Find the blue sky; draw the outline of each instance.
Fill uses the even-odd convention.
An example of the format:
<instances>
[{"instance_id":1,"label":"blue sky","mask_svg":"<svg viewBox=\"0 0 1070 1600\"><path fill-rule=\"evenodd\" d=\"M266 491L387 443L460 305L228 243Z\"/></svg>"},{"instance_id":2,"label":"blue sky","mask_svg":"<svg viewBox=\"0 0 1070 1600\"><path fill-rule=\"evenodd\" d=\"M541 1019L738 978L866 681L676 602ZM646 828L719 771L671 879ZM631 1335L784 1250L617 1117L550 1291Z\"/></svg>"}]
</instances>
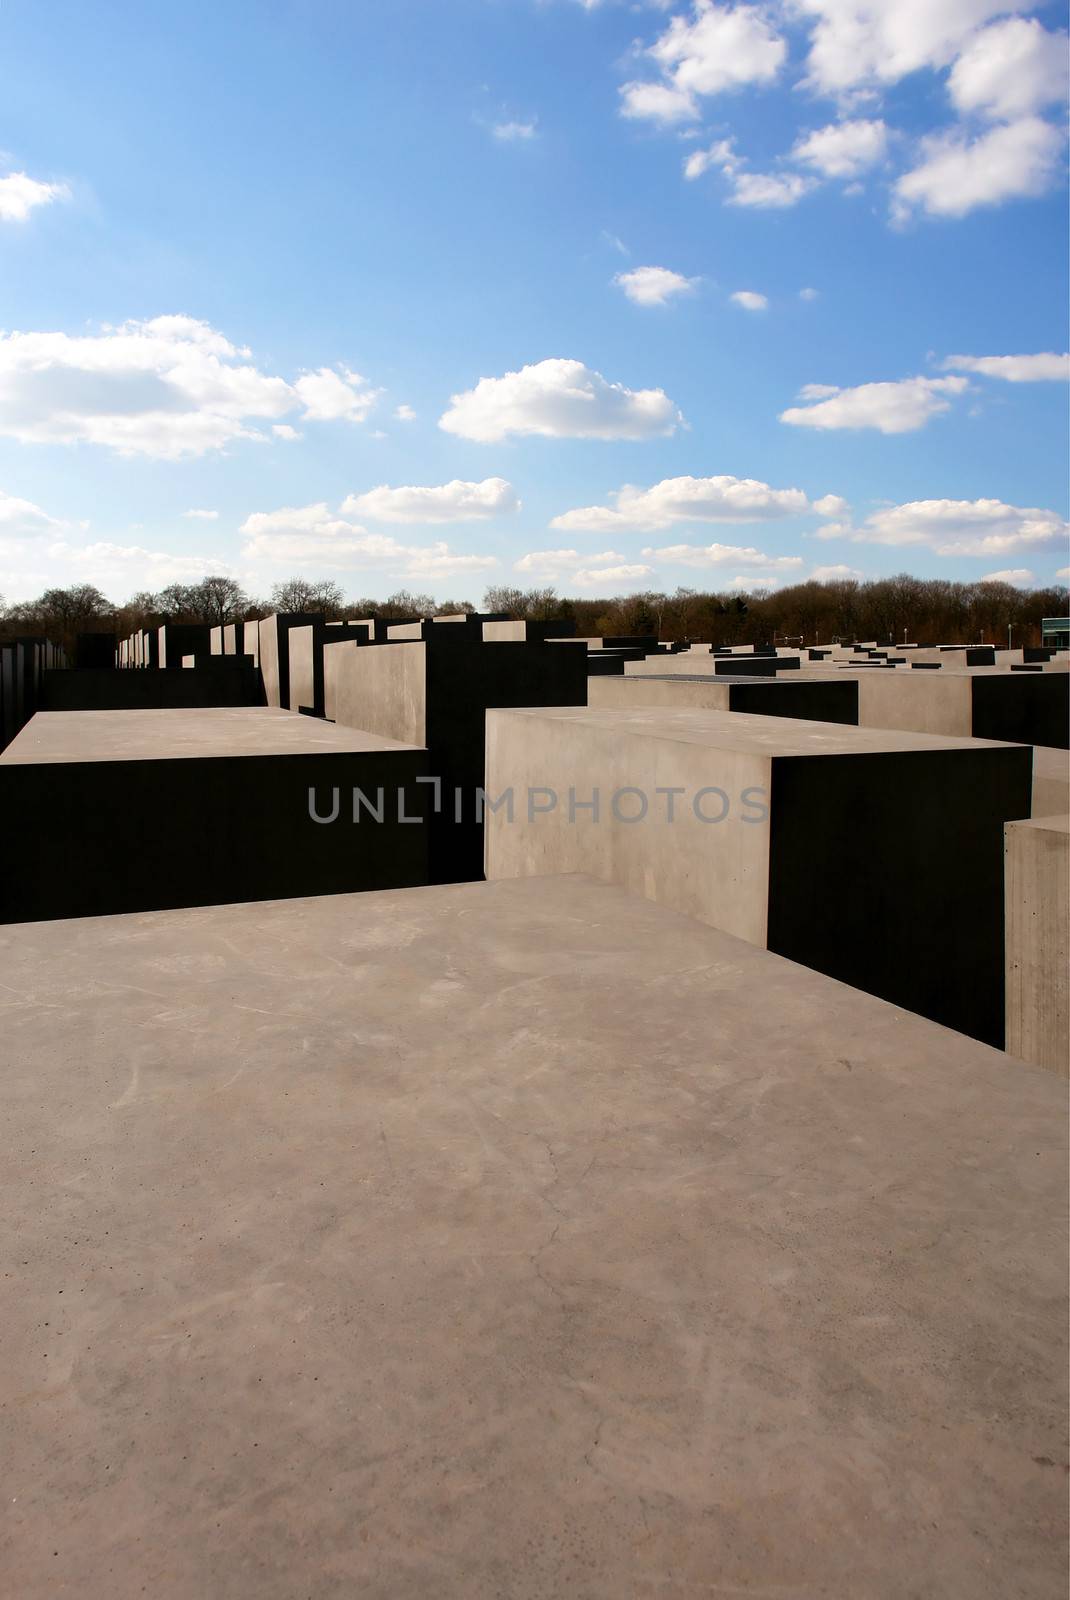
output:
<instances>
[{"instance_id":1,"label":"blue sky","mask_svg":"<svg viewBox=\"0 0 1070 1600\"><path fill-rule=\"evenodd\" d=\"M95 581L113 598L226 570L259 595L290 574L336 577L350 595L383 596L402 586L477 601L490 582L602 595L656 587L749 588L828 573L932 575L1046 583L1067 572L1065 8L988 0L773 0L763 6L599 0L270 0L169 4L4 0L0 31L7 83L0 138L0 593L15 601L56 582Z\"/></svg>"}]
</instances>

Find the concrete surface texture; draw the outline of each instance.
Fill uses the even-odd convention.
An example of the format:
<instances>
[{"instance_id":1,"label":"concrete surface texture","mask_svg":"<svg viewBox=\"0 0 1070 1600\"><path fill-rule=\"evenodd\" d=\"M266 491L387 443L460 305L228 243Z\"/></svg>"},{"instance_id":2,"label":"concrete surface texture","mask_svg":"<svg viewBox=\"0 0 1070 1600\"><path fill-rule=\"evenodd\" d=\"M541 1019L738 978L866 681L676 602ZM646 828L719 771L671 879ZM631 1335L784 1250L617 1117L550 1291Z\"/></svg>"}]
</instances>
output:
<instances>
[{"instance_id":1,"label":"concrete surface texture","mask_svg":"<svg viewBox=\"0 0 1070 1600\"><path fill-rule=\"evenodd\" d=\"M45 672L41 683L40 709L46 711L161 710L171 708L204 708L218 706L258 706L264 702L260 676L249 657L202 657L193 669L181 672L131 671L85 668Z\"/></svg>"},{"instance_id":2,"label":"concrete surface texture","mask_svg":"<svg viewBox=\"0 0 1070 1600\"><path fill-rule=\"evenodd\" d=\"M0 921L12 922L424 884L428 875L427 789L416 782L427 773L427 752L384 737L269 708L43 713L0 757L0 837L20 839L0 876ZM377 823L359 801L354 814L354 790L367 796L381 819Z\"/></svg>"},{"instance_id":3,"label":"concrete surface texture","mask_svg":"<svg viewBox=\"0 0 1070 1600\"><path fill-rule=\"evenodd\" d=\"M512 789L514 802L486 813L486 873L489 878L589 872L993 1044L1003 1045L1002 830L1005 820L1029 816L1031 753L1027 747L716 710L552 708L488 713L486 789L495 801Z\"/></svg>"},{"instance_id":4,"label":"concrete surface texture","mask_svg":"<svg viewBox=\"0 0 1070 1600\"><path fill-rule=\"evenodd\" d=\"M356 752L407 749L408 745L365 730L331 724L269 707L214 708L51 713L37 715L0 758L4 765L133 761L148 761L339 752Z\"/></svg>"},{"instance_id":5,"label":"concrete surface texture","mask_svg":"<svg viewBox=\"0 0 1070 1600\"><path fill-rule=\"evenodd\" d=\"M1005 896L1007 1021L1006 1049L1013 1054L1064 1076L1070 1075L1070 817L1063 815L1009 823L1005 830Z\"/></svg>"},{"instance_id":6,"label":"concrete surface texture","mask_svg":"<svg viewBox=\"0 0 1070 1600\"><path fill-rule=\"evenodd\" d=\"M1057 1079L611 887L573 877L4 929L7 1195L0 1219L11 1275L0 1383L6 1590L24 1600L69 1594L162 1600L488 1600L492 1597L756 1596L1050 1600L1063 1589L1066 1278L1063 1238L1066 1090Z\"/></svg>"},{"instance_id":7,"label":"concrete surface texture","mask_svg":"<svg viewBox=\"0 0 1070 1600\"><path fill-rule=\"evenodd\" d=\"M258 660L263 682L265 699L268 706L286 709L290 709L288 632L293 628L324 621L323 613L279 613L260 620L258 627Z\"/></svg>"}]
</instances>

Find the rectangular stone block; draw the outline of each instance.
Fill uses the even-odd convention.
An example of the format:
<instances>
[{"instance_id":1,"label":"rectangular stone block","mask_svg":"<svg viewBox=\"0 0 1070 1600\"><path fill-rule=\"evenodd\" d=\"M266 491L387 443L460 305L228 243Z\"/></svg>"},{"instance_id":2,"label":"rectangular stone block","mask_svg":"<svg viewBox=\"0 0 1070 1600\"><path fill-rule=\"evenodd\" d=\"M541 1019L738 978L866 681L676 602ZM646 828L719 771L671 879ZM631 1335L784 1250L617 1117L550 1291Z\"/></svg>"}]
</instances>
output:
<instances>
[{"instance_id":1,"label":"rectangular stone block","mask_svg":"<svg viewBox=\"0 0 1070 1600\"><path fill-rule=\"evenodd\" d=\"M326 643L335 648L347 640L363 646L370 642L369 624L365 622L350 623L321 621L290 627L287 635L289 656L288 709L321 717L325 715L325 699L324 656Z\"/></svg>"},{"instance_id":2,"label":"rectangular stone block","mask_svg":"<svg viewBox=\"0 0 1070 1600\"><path fill-rule=\"evenodd\" d=\"M858 685L853 679L810 681L791 675L767 679L715 677L708 673L700 674L648 675L592 678L588 684L588 704L592 707L701 709L733 711L857 725Z\"/></svg>"},{"instance_id":3,"label":"rectangular stone block","mask_svg":"<svg viewBox=\"0 0 1070 1600\"><path fill-rule=\"evenodd\" d=\"M401 822L396 794L407 793L403 815L417 816L424 791L415 781L428 770L425 752L387 738L264 707L39 714L0 756L0 837L21 837L22 849L7 860L0 882L0 921L23 921L404 886L427 881L427 821ZM384 792L383 822L374 823L365 808L353 822L352 793L357 787L374 799L380 786Z\"/></svg>"},{"instance_id":4,"label":"rectangular stone block","mask_svg":"<svg viewBox=\"0 0 1070 1600\"><path fill-rule=\"evenodd\" d=\"M1062 815L1008 823L1005 829L1006 1025L1006 1049L1010 1054L1062 1075L1070 1075L1070 831L1070 816Z\"/></svg>"},{"instance_id":5,"label":"rectangular stone block","mask_svg":"<svg viewBox=\"0 0 1070 1600\"><path fill-rule=\"evenodd\" d=\"M1006 670L943 670L936 675L912 670L863 675L859 684L859 723L865 727L902 729L1067 748L1070 725L1070 679L1061 674L1018 675Z\"/></svg>"},{"instance_id":6,"label":"rectangular stone block","mask_svg":"<svg viewBox=\"0 0 1070 1600\"><path fill-rule=\"evenodd\" d=\"M290 709L290 690L289 681L290 661L288 636L291 629L316 623L324 623L323 613L283 613L261 619L258 625L258 662L262 677L266 704L270 707Z\"/></svg>"},{"instance_id":7,"label":"rectangular stone block","mask_svg":"<svg viewBox=\"0 0 1070 1600\"><path fill-rule=\"evenodd\" d=\"M515 803L486 817L486 873L491 878L588 871L989 1043L1003 1044L1002 830L1005 820L1028 815L1032 752L1022 747L716 711L546 709L491 712L488 717L487 789L495 798L512 789Z\"/></svg>"},{"instance_id":8,"label":"rectangular stone block","mask_svg":"<svg viewBox=\"0 0 1070 1600\"><path fill-rule=\"evenodd\" d=\"M426 639L358 647L352 644L326 645L325 681L331 686L326 696L338 724L359 727L429 749L430 770L440 781L440 807L430 820L431 879L436 882L458 881L483 875L483 827L478 795L484 784L487 707L545 704L586 705L586 651L582 643L483 643L479 636L444 638L438 628Z\"/></svg>"}]
</instances>

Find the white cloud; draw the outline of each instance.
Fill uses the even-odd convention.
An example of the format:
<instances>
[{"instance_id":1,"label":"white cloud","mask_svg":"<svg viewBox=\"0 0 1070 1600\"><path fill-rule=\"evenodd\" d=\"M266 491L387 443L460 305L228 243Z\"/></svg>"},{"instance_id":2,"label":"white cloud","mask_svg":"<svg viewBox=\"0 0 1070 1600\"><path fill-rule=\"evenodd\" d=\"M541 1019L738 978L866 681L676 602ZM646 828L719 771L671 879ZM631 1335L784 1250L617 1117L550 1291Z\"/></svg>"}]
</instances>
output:
<instances>
[{"instance_id":1,"label":"white cloud","mask_svg":"<svg viewBox=\"0 0 1070 1600\"><path fill-rule=\"evenodd\" d=\"M604 584L627 584L632 585L642 580L653 576L654 569L647 565L631 563L610 567L591 569L580 569L573 574L572 581L579 588L594 588Z\"/></svg>"},{"instance_id":2,"label":"white cloud","mask_svg":"<svg viewBox=\"0 0 1070 1600\"><path fill-rule=\"evenodd\" d=\"M854 388L838 389L831 386L811 385L802 391L802 397L809 402L806 406L789 408L780 414L780 420L788 424L825 430L874 428L885 434L903 433L921 428L934 416L950 409L949 397L962 393L968 386L967 379L958 377L931 379L916 377L895 382L868 383Z\"/></svg>"},{"instance_id":3,"label":"white cloud","mask_svg":"<svg viewBox=\"0 0 1070 1600\"><path fill-rule=\"evenodd\" d=\"M738 172L733 175L733 192L728 199L727 204L751 208L782 209L796 205L814 186L814 181L804 176L792 173L772 174Z\"/></svg>"},{"instance_id":4,"label":"white cloud","mask_svg":"<svg viewBox=\"0 0 1070 1600\"><path fill-rule=\"evenodd\" d=\"M836 96L862 87L894 83L920 68L945 68L966 44L976 28L996 16L1032 8L1036 0L796 0L797 10L815 20L807 64L809 86Z\"/></svg>"},{"instance_id":5,"label":"white cloud","mask_svg":"<svg viewBox=\"0 0 1070 1600\"><path fill-rule=\"evenodd\" d=\"M609 381L577 360L548 359L497 378L482 378L474 389L452 396L450 407L438 423L444 431L478 442L494 442L513 434L563 438L644 439L671 435L683 418L662 389L633 390Z\"/></svg>"},{"instance_id":6,"label":"white cloud","mask_svg":"<svg viewBox=\"0 0 1070 1600\"><path fill-rule=\"evenodd\" d=\"M982 575L980 582L992 582L1005 583L1017 586L1026 586L1033 580L1033 573L1030 569L1022 568L1012 568L995 571Z\"/></svg>"},{"instance_id":7,"label":"white cloud","mask_svg":"<svg viewBox=\"0 0 1070 1600\"><path fill-rule=\"evenodd\" d=\"M640 306L664 306L673 296L684 295L693 291L699 282L698 278L688 278L670 269L654 266L646 266L633 269L615 276L613 282L621 288L629 300Z\"/></svg>"},{"instance_id":8,"label":"white cloud","mask_svg":"<svg viewBox=\"0 0 1070 1600\"><path fill-rule=\"evenodd\" d=\"M805 302L811 302L816 301L819 297L819 291L811 287L805 287L799 290L799 298Z\"/></svg>"},{"instance_id":9,"label":"white cloud","mask_svg":"<svg viewBox=\"0 0 1070 1600\"><path fill-rule=\"evenodd\" d=\"M860 571L844 564L832 564L813 568L810 574L811 580L819 582L829 582L843 580L861 580L864 574Z\"/></svg>"},{"instance_id":10,"label":"white cloud","mask_svg":"<svg viewBox=\"0 0 1070 1600\"><path fill-rule=\"evenodd\" d=\"M99 334L71 336L60 332L0 333L0 434L26 442L86 442L111 448L121 455L141 455L173 460L222 449L235 440L263 441L265 434L252 424L275 419L301 407L310 419L342 417L362 421L375 396L353 372L342 376L328 369L300 377L295 384L260 371L252 362L249 350L235 346L204 322L174 314L102 329Z\"/></svg>"},{"instance_id":11,"label":"white cloud","mask_svg":"<svg viewBox=\"0 0 1070 1600\"><path fill-rule=\"evenodd\" d=\"M58 535L71 525L51 516L33 502L0 491L0 539L36 537L47 534Z\"/></svg>"},{"instance_id":12,"label":"white cloud","mask_svg":"<svg viewBox=\"0 0 1070 1600\"><path fill-rule=\"evenodd\" d=\"M621 86L620 93L622 98L621 115L632 120L648 119L665 124L696 120L700 114L698 105L693 96L671 84L650 83L634 81Z\"/></svg>"},{"instance_id":13,"label":"white cloud","mask_svg":"<svg viewBox=\"0 0 1070 1600\"><path fill-rule=\"evenodd\" d=\"M961 113L977 112L1007 121L1033 113L1050 104L1065 104L1068 88L1068 59L1066 34L1048 32L1038 20L1010 17L997 21L973 37L954 64L947 84L951 99Z\"/></svg>"},{"instance_id":14,"label":"white cloud","mask_svg":"<svg viewBox=\"0 0 1070 1600\"><path fill-rule=\"evenodd\" d=\"M1037 354L976 357L953 354L941 363L944 370L971 372L1015 383L1043 381L1065 381L1070 378L1070 354L1041 353Z\"/></svg>"},{"instance_id":15,"label":"white cloud","mask_svg":"<svg viewBox=\"0 0 1070 1600\"><path fill-rule=\"evenodd\" d=\"M364 421L381 391L370 388L361 375L343 367L338 372L326 366L298 378L293 387L305 408L303 415L306 420L323 421L346 420L358 423Z\"/></svg>"},{"instance_id":16,"label":"white cloud","mask_svg":"<svg viewBox=\"0 0 1070 1600\"><path fill-rule=\"evenodd\" d=\"M663 480L646 490L628 484L612 496L614 506L592 506L571 510L551 519L550 528L583 533L652 532L683 522L747 523L773 520L806 512L810 508L806 495L799 489L774 489L764 482L725 475L703 478L686 476Z\"/></svg>"},{"instance_id":17,"label":"white cloud","mask_svg":"<svg viewBox=\"0 0 1070 1600\"><path fill-rule=\"evenodd\" d=\"M503 142L514 142L531 140L535 137L537 129L537 121L534 119L528 122L512 120L494 124L491 129L494 138Z\"/></svg>"},{"instance_id":18,"label":"white cloud","mask_svg":"<svg viewBox=\"0 0 1070 1600\"><path fill-rule=\"evenodd\" d=\"M285 507L269 513L253 513L239 529L246 541L242 552L244 559L275 569L299 563L318 570L380 569L407 578L432 578L478 574L498 565L496 557L460 554L441 541L428 546L405 545L384 534L369 533L363 527L331 512L324 501L303 507Z\"/></svg>"},{"instance_id":19,"label":"white cloud","mask_svg":"<svg viewBox=\"0 0 1070 1600\"><path fill-rule=\"evenodd\" d=\"M417 419L417 414L413 408L407 404L401 404L396 407L394 414L396 419L405 422L410 422Z\"/></svg>"},{"instance_id":20,"label":"white cloud","mask_svg":"<svg viewBox=\"0 0 1070 1600\"><path fill-rule=\"evenodd\" d=\"M696 95L713 95L749 84L771 83L776 77L787 55L787 43L771 29L763 8L745 4L723 5L711 0L694 0L691 19L678 15L671 20L669 26L648 52L676 89Z\"/></svg>"},{"instance_id":21,"label":"white cloud","mask_svg":"<svg viewBox=\"0 0 1070 1600\"><path fill-rule=\"evenodd\" d=\"M935 134L921 141L922 162L901 176L894 185L893 217L902 222L917 208L931 216L960 217L979 207L1041 194L1049 187L1057 171L1064 136L1055 127L1036 117L1025 117L1015 122L996 127L971 141L961 130Z\"/></svg>"},{"instance_id":22,"label":"white cloud","mask_svg":"<svg viewBox=\"0 0 1070 1600\"><path fill-rule=\"evenodd\" d=\"M455 480L441 486L425 487L389 487L384 485L360 495L351 495L342 503L341 514L363 516L380 522L439 524L484 520L519 511L520 502L512 485L499 476L478 482Z\"/></svg>"},{"instance_id":23,"label":"white cloud","mask_svg":"<svg viewBox=\"0 0 1070 1600\"><path fill-rule=\"evenodd\" d=\"M274 424L272 427L272 434L283 441L290 442L298 440L302 438L301 433L290 425L286 424Z\"/></svg>"},{"instance_id":24,"label":"white cloud","mask_svg":"<svg viewBox=\"0 0 1070 1600\"><path fill-rule=\"evenodd\" d=\"M849 510L849 504L843 497L830 494L815 500L812 504L812 510L823 516L836 517L845 515Z\"/></svg>"},{"instance_id":25,"label":"white cloud","mask_svg":"<svg viewBox=\"0 0 1070 1600\"><path fill-rule=\"evenodd\" d=\"M925 545L946 556L984 556L1004 554L1067 540L1070 527L1056 512L1037 508L1020 508L994 499L962 500L936 499L906 503L874 512L861 527L848 536L854 541L896 546Z\"/></svg>"},{"instance_id":26,"label":"white cloud","mask_svg":"<svg viewBox=\"0 0 1070 1600\"><path fill-rule=\"evenodd\" d=\"M793 556L773 556L752 547L741 547L712 543L706 547L684 544L644 549L641 554L687 566L704 568L728 565L752 566L772 572L793 570L803 565L802 557Z\"/></svg>"},{"instance_id":27,"label":"white cloud","mask_svg":"<svg viewBox=\"0 0 1070 1600\"><path fill-rule=\"evenodd\" d=\"M684 177L689 180L696 180L712 167L718 167L731 174L739 167L741 161L734 149L734 139L728 138L716 142L704 150L694 150L686 158L683 165Z\"/></svg>"},{"instance_id":28,"label":"white cloud","mask_svg":"<svg viewBox=\"0 0 1070 1600\"><path fill-rule=\"evenodd\" d=\"M182 513L183 518L193 520L214 521L218 519L219 515L218 510L210 509L191 508Z\"/></svg>"},{"instance_id":29,"label":"white cloud","mask_svg":"<svg viewBox=\"0 0 1070 1600\"><path fill-rule=\"evenodd\" d=\"M853 179L883 159L887 149L887 128L882 120L853 120L830 125L815 131L797 141L791 154L795 161L812 167L828 178Z\"/></svg>"},{"instance_id":30,"label":"white cloud","mask_svg":"<svg viewBox=\"0 0 1070 1600\"><path fill-rule=\"evenodd\" d=\"M1055 576L1058 578L1062 578L1066 579L1070 578L1070 565L1056 570Z\"/></svg>"},{"instance_id":31,"label":"white cloud","mask_svg":"<svg viewBox=\"0 0 1070 1600\"><path fill-rule=\"evenodd\" d=\"M746 310L753 312L763 311L768 308L768 300L766 296L755 291L741 290L731 294L729 298L733 303Z\"/></svg>"},{"instance_id":32,"label":"white cloud","mask_svg":"<svg viewBox=\"0 0 1070 1600\"><path fill-rule=\"evenodd\" d=\"M34 209L61 199L69 198L69 190L66 185L39 181L31 178L24 172L10 174L0 179L0 221L24 221Z\"/></svg>"}]
</instances>

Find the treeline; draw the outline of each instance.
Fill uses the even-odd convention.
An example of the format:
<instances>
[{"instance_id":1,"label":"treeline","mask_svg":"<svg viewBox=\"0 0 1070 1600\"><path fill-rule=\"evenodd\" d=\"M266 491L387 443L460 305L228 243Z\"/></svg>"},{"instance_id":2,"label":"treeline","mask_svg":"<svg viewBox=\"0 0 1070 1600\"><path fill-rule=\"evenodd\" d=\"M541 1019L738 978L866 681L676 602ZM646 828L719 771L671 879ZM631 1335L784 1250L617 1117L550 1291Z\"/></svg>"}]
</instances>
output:
<instances>
[{"instance_id":1,"label":"treeline","mask_svg":"<svg viewBox=\"0 0 1070 1600\"><path fill-rule=\"evenodd\" d=\"M1007 642L1009 628L1015 644L1039 643L1042 617L1067 615L1069 592L1063 585L1026 591L1001 582L964 583L903 575L872 581L810 581L768 592L722 593L679 588L671 594L649 591L624 597L596 599L559 596L554 589L488 588L480 608L521 620L565 620L582 636L654 634L662 638L746 644L782 640L811 644L836 638L949 643ZM41 634L72 649L78 632L113 631L122 636L167 622L232 623L284 611L319 611L332 618L433 616L477 609L467 600L436 601L433 596L401 590L385 599L346 598L339 583L293 578L274 586L267 600L251 599L234 578L210 576L193 585L171 584L157 593L138 593L123 605L115 605L92 584L46 590L38 599L5 607L0 598L0 635Z\"/></svg>"}]
</instances>

